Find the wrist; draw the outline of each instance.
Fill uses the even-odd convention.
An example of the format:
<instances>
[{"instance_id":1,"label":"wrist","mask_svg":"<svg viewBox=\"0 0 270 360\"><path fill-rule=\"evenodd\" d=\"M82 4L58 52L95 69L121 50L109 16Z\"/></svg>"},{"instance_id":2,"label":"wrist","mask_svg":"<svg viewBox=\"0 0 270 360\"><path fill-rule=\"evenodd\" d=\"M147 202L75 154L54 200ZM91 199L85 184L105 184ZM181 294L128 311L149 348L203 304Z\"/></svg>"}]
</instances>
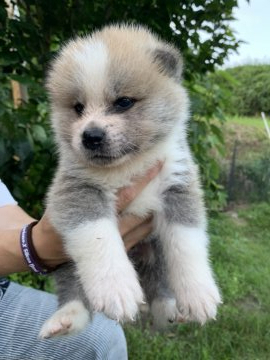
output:
<instances>
[{"instance_id":1,"label":"wrist","mask_svg":"<svg viewBox=\"0 0 270 360\"><path fill-rule=\"evenodd\" d=\"M44 263L37 254L36 250L33 244L32 234L32 230L34 226L38 223L38 221L34 221L29 224L24 225L21 231L20 236L20 244L23 256L25 261L28 266L34 273L39 274L45 275L54 270L54 268L50 268L46 265Z\"/></svg>"},{"instance_id":2,"label":"wrist","mask_svg":"<svg viewBox=\"0 0 270 360\"><path fill-rule=\"evenodd\" d=\"M46 219L42 218L32 229L32 237L33 245L38 256L45 265L51 268L55 267L65 262L66 258L63 252L60 238L51 226Z\"/></svg>"}]
</instances>

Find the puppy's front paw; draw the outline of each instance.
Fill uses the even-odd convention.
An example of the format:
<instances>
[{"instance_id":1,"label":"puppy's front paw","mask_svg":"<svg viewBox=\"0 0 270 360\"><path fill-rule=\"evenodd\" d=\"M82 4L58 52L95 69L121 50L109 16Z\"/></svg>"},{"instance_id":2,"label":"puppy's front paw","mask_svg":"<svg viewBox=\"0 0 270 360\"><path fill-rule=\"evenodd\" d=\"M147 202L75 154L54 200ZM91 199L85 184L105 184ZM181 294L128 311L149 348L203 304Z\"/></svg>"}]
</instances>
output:
<instances>
[{"instance_id":1,"label":"puppy's front paw","mask_svg":"<svg viewBox=\"0 0 270 360\"><path fill-rule=\"evenodd\" d=\"M202 279L194 279L184 283L177 289L175 293L179 310L185 320L190 321L195 321L203 324L209 319L216 319L217 307L222 301L218 289L212 277L207 278L203 282Z\"/></svg>"},{"instance_id":2,"label":"puppy's front paw","mask_svg":"<svg viewBox=\"0 0 270 360\"><path fill-rule=\"evenodd\" d=\"M98 312L103 312L110 318L121 322L126 321L134 321L139 309L139 305L144 302L144 296L140 285L135 274L135 271L130 263L130 269L126 269L118 272L112 269L113 273L107 274L106 278L101 279L96 285L87 291L88 298L94 310Z\"/></svg>"},{"instance_id":3,"label":"puppy's front paw","mask_svg":"<svg viewBox=\"0 0 270 360\"><path fill-rule=\"evenodd\" d=\"M53 314L52 317L45 322L39 334L39 338L46 339L62 335L75 334L81 331L87 324L89 320L89 313L80 301L71 301L65 305Z\"/></svg>"}]
</instances>

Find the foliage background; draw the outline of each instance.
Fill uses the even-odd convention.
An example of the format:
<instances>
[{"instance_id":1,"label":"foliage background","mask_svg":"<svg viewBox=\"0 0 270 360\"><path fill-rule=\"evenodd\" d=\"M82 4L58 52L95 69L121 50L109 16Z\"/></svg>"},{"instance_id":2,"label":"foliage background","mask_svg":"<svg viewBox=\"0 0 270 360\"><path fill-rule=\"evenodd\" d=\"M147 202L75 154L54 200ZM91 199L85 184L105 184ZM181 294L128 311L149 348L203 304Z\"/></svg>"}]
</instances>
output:
<instances>
[{"instance_id":1,"label":"foliage background","mask_svg":"<svg viewBox=\"0 0 270 360\"><path fill-rule=\"evenodd\" d=\"M56 159L48 118L48 105L43 83L50 59L53 57L62 42L75 35L82 35L109 23L122 22L135 22L145 25L181 49L185 62L184 79L192 100L191 110L192 116L190 127L190 142L201 169L208 205L212 209L223 207L225 198L221 185L218 184L219 168L211 153L213 149L222 151L223 136L213 118L223 122L222 105L225 99L222 88L209 82L206 74L214 70L215 66L222 64L229 51L235 50L239 44L230 28L229 21L233 19L232 12L237 4L237 0L185 1L142 0L135 2L125 0L111 1L61 0L17 1L19 15L9 20L5 0L0 0L0 79L1 83L0 94L0 175L21 205L34 216L40 216L43 208L42 200L52 177ZM27 85L29 98L20 108L15 109L11 99L10 82L11 78Z\"/></svg>"},{"instance_id":2,"label":"foliage background","mask_svg":"<svg viewBox=\"0 0 270 360\"><path fill-rule=\"evenodd\" d=\"M219 83L226 95L227 100L226 107L222 109L228 114L232 115L249 116L259 116L262 111L269 115L270 115L270 64L256 64L252 65L244 65L217 71L209 75L208 76L213 85Z\"/></svg>"}]
</instances>

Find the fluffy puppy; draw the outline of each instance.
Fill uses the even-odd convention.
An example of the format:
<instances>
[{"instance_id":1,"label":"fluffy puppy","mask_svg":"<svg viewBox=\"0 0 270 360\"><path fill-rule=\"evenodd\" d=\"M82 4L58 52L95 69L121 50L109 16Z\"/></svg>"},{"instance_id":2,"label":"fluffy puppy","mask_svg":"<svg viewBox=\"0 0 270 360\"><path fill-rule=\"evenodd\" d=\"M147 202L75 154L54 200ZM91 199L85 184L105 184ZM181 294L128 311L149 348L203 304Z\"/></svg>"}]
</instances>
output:
<instances>
[{"instance_id":1,"label":"fluffy puppy","mask_svg":"<svg viewBox=\"0 0 270 360\"><path fill-rule=\"evenodd\" d=\"M187 94L181 84L182 60L177 50L141 26L109 26L88 36L71 41L65 45L53 63L48 76L47 86L51 102L51 119L59 151L59 166L48 195L47 204L51 222L63 237L65 249L72 261L55 272L60 307L41 329L40 336L46 338L58 335L75 333L84 328L93 312L103 312L109 317L118 321L134 320L142 303L147 300L157 326L182 319L203 323L208 319L215 318L220 296L209 264L207 246L206 217L198 175L187 141L186 130L189 103ZM115 207L116 193L119 188L130 184L132 177L143 174L159 160L164 161L163 169L124 212L142 216L154 213L154 232L147 240L149 250L142 258L135 249L128 258L118 228Z\"/></svg>"}]
</instances>

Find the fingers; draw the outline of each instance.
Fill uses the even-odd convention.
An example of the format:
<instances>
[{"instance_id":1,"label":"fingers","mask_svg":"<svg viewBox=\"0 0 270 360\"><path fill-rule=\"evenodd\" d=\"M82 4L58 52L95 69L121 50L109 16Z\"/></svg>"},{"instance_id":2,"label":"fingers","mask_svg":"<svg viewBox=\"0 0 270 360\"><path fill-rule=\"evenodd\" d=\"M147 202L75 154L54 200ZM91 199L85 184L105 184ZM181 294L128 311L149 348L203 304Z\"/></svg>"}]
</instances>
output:
<instances>
[{"instance_id":1,"label":"fingers","mask_svg":"<svg viewBox=\"0 0 270 360\"><path fill-rule=\"evenodd\" d=\"M134 179L135 181L133 185L128 187L123 188L118 191L117 198L117 205L116 203L117 211L119 212L123 211L134 199L146 186L159 172L161 169L163 164L159 161L155 166L150 169L144 176L137 179Z\"/></svg>"},{"instance_id":2,"label":"fingers","mask_svg":"<svg viewBox=\"0 0 270 360\"><path fill-rule=\"evenodd\" d=\"M134 215L127 214L119 217L119 227L120 233L122 237L127 251L131 249L135 245L139 242L146 238L152 229L152 217L148 217L147 219L140 218ZM147 185L159 172L161 169L163 164L159 161L155 166L148 170L148 172L142 177L135 179L134 185L119 190L117 198L117 209L118 213L121 213Z\"/></svg>"},{"instance_id":3,"label":"fingers","mask_svg":"<svg viewBox=\"0 0 270 360\"><path fill-rule=\"evenodd\" d=\"M140 224L125 235L123 237L124 244L126 249L126 251L128 251L138 243L143 240L151 233L152 229L152 218L149 218L146 220L139 219L141 220Z\"/></svg>"},{"instance_id":4,"label":"fingers","mask_svg":"<svg viewBox=\"0 0 270 360\"><path fill-rule=\"evenodd\" d=\"M129 233L134 230L139 226L140 226L145 223L149 222L152 218L152 217L145 218L141 218L137 216L131 214L127 214L119 217L119 221L118 225L121 236L124 237Z\"/></svg>"}]
</instances>

